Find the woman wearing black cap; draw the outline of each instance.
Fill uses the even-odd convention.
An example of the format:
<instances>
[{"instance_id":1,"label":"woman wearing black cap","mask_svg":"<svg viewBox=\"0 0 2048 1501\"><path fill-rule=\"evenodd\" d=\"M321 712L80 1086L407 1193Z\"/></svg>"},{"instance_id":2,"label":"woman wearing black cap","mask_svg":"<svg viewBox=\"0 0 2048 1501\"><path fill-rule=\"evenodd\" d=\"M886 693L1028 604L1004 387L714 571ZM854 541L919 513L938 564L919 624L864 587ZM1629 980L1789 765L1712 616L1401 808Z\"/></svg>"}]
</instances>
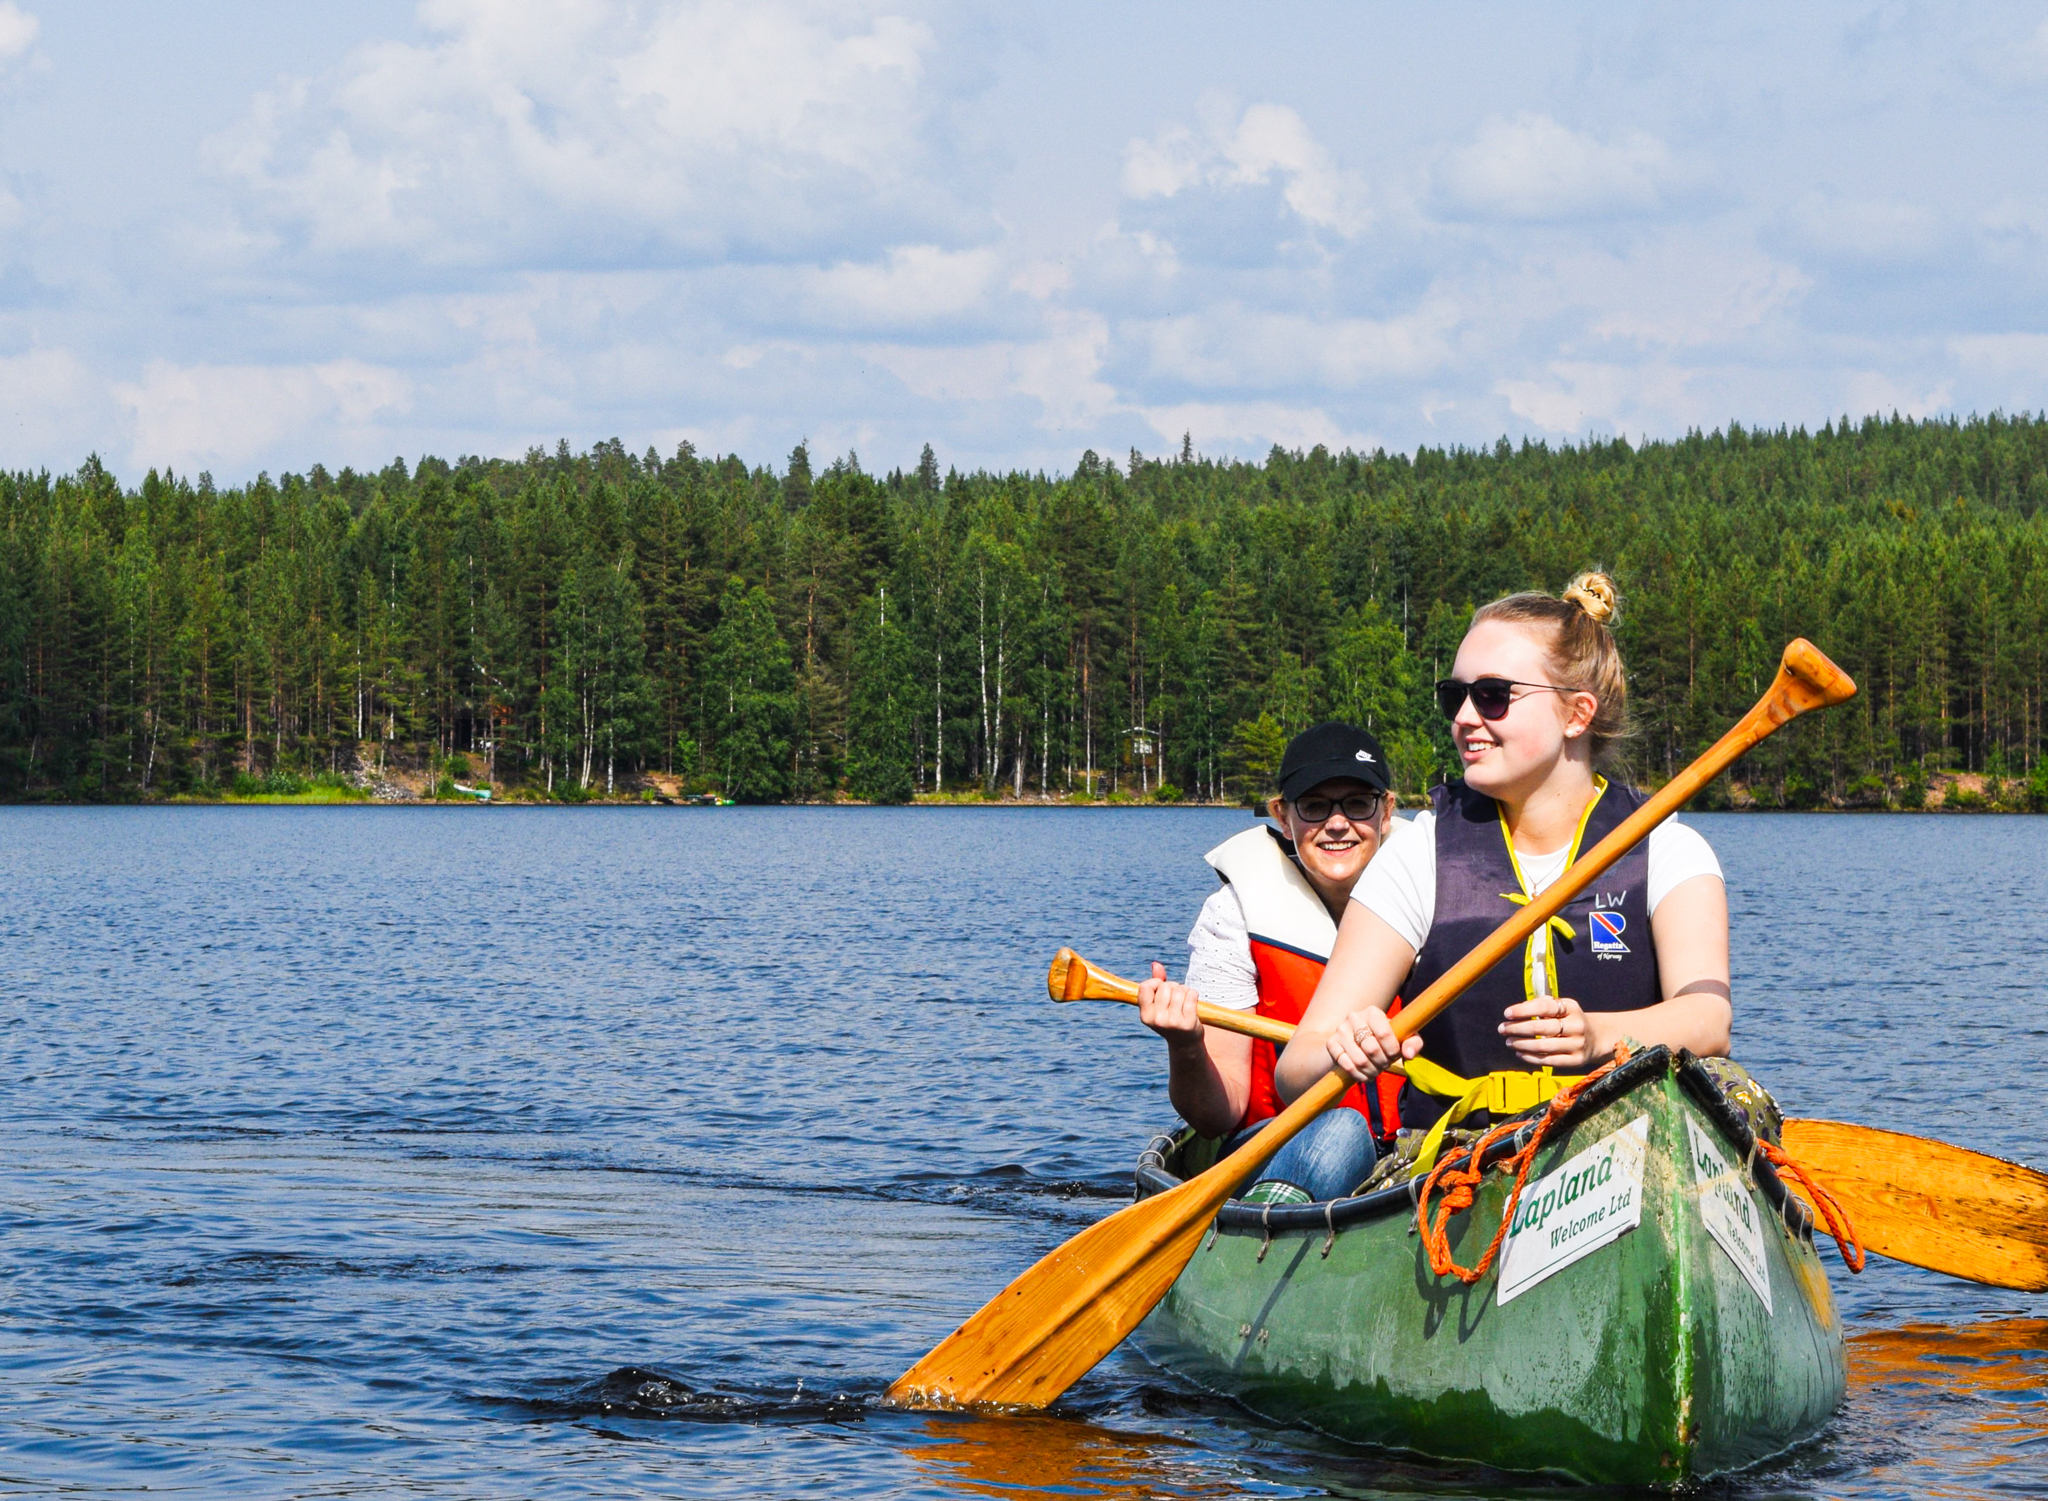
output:
<instances>
[{"instance_id":1,"label":"woman wearing black cap","mask_svg":"<svg viewBox=\"0 0 2048 1501\"><path fill-rule=\"evenodd\" d=\"M1431 810L1401 828L1354 891L1318 991L1274 1071L1278 1095L1290 1101L1334 1065L1361 1082L1380 1081L1395 1058L1429 1060L1399 1091L1403 1124L1420 1127L1448 1118L1486 1124L1487 1075L1502 1074L1500 1095L1539 1104L1559 1081L1609 1058L1623 1039L1725 1056L1732 1021L1726 896L1718 862L1698 831L1669 819L1533 936L1517 960L1505 960L1411 1039L1397 1041L1387 1019L1396 994L1418 994L1642 803L1643 796L1598 771L1626 730L1624 666L1608 624L1618 603L1610 578L1586 573L1559 597L1512 595L1478 610L1438 695L1463 764L1464 778L1433 790Z\"/></svg>"},{"instance_id":2,"label":"woman wearing black cap","mask_svg":"<svg viewBox=\"0 0 2048 1501\"><path fill-rule=\"evenodd\" d=\"M1299 1021L1317 985L1354 885L1380 846L1391 819L1392 792L1383 751L1373 736L1348 724L1328 721L1293 738L1282 757L1278 794L1266 806L1277 828L1264 824L1228 840L1205 857L1225 883L1206 902L1189 937L1190 957L1184 985L1168 981L1163 964L1140 987L1141 1016L1169 1045L1171 1099L1183 1118L1204 1134L1242 1141L1281 1108L1273 1084L1274 1045L1203 1026L1196 1012L1199 999L1291 1023ZM1277 1154L1245 1197L1253 1201L1298 1202L1343 1196L1365 1177L1376 1160L1375 1121L1391 1136L1393 1091L1358 1089Z\"/></svg>"}]
</instances>

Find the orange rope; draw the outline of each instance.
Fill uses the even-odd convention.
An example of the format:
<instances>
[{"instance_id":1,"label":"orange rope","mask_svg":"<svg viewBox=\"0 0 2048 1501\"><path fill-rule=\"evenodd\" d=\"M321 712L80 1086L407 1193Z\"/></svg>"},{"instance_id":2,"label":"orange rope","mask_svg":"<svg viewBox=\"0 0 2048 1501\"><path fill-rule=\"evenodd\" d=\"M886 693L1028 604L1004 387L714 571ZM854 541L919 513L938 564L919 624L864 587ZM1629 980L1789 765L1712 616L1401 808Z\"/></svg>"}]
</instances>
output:
<instances>
[{"instance_id":1,"label":"orange rope","mask_svg":"<svg viewBox=\"0 0 2048 1501\"><path fill-rule=\"evenodd\" d=\"M1475 1267L1467 1268L1456 1263L1448 1243L1449 1218L1470 1207L1485 1171L1480 1165L1489 1146L1521 1129L1521 1124L1511 1120L1492 1125L1470 1148L1459 1148L1441 1158L1426 1180L1417 1201L1418 1225L1435 1276L1455 1275L1468 1286L1483 1277L1496 1258L1538 1150L1550 1130L1574 1104L1582 1090L1626 1060L1630 1052L1625 1044L1618 1046L1613 1060L1554 1095L1524 1147L1496 1164L1502 1172L1514 1169L1515 1182L1491 1242ZM1432 1223L1429 1203L1441 1180L1444 1190Z\"/></svg>"},{"instance_id":2,"label":"orange rope","mask_svg":"<svg viewBox=\"0 0 2048 1501\"><path fill-rule=\"evenodd\" d=\"M1805 1189L1808 1197L1823 1217L1829 1234L1835 1239L1844 1262L1852 1273L1860 1273L1864 1268L1865 1256L1858 1236L1846 1210L1830 1192L1817 1183L1801 1165L1789 1157L1783 1150L1758 1136L1756 1143L1759 1152L1776 1168L1794 1177Z\"/></svg>"},{"instance_id":3,"label":"orange rope","mask_svg":"<svg viewBox=\"0 0 2048 1501\"><path fill-rule=\"evenodd\" d=\"M1425 1181L1417 1202L1418 1227L1434 1274L1439 1277L1454 1275L1469 1286L1484 1276L1498 1255L1536 1155L1549 1132L1588 1085L1625 1061L1630 1054L1625 1044L1618 1047L1614 1059L1554 1096L1524 1147L1496 1164L1502 1172L1513 1170L1515 1182L1490 1243L1475 1267L1460 1267L1449 1248L1448 1229L1450 1218L1470 1207L1485 1173L1480 1166L1487 1148L1521 1128L1514 1120L1496 1123L1470 1147L1455 1149L1442 1158ZM1866 1262L1862 1246L1845 1207L1781 1149L1759 1135L1754 1137L1757 1150L1776 1168L1796 1178L1820 1213L1852 1274L1861 1272ZM1441 1182L1444 1191L1432 1219L1430 1202Z\"/></svg>"}]
</instances>

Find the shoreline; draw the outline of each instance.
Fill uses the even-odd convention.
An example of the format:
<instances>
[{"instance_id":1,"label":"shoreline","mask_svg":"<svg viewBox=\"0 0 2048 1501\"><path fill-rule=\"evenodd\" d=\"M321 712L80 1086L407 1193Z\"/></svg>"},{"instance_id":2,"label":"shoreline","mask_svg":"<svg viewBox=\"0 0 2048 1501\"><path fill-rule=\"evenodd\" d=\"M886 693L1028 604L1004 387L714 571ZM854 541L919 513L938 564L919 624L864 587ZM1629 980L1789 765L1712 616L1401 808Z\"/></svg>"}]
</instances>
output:
<instances>
[{"instance_id":1,"label":"shoreline","mask_svg":"<svg viewBox=\"0 0 2048 1501\"><path fill-rule=\"evenodd\" d=\"M619 777L610 793L565 782L554 792L530 783L496 783L458 761L435 772L403 765L301 774L239 775L228 784L201 785L204 789L110 800L26 796L0 799L0 805L91 807L379 806L384 807L512 806L526 808L736 806L714 787L663 771L635 771ZM2034 767L2025 780L1976 772L1940 772L1927 779L1891 787L1872 775L1849 783L1845 795L1788 808L1778 784L1719 780L1702 791L1685 810L1692 813L1761 813L2016 815L2048 812L2048 791L2042 784L2045 767ZM1168 798L1119 790L1092 797L1079 792L1017 795L1005 787L990 797L980 784L915 794L907 803L871 803L834 791L830 795L750 804L763 807L852 808L887 807L982 809L1189 809L1261 811L1265 802L1191 799L1172 786ZM1412 814L1428 804L1424 794L1402 794L1396 811ZM1802 799L1813 796L1811 786L1801 786ZM1662 784L1643 783L1646 793Z\"/></svg>"},{"instance_id":2,"label":"shoreline","mask_svg":"<svg viewBox=\"0 0 2048 1501\"><path fill-rule=\"evenodd\" d=\"M601 797L574 799L504 797L483 801L470 797L355 797L313 793L200 798L187 795L143 800L97 801L29 798L0 800L0 808L148 808L297 807L411 809L486 808L571 811L581 809L701 809L711 811L732 807L866 810L880 808L936 810L1069 811L1234 811L1258 818L1264 809L1231 802L1077 799L983 799L925 795L905 804L873 803L851 799L791 800L751 804L694 802L681 798ZM2048 810L1987 806L1951 807L1764 807L1754 805L1683 809L1683 815L1720 814L1769 817L1791 815L1935 817L2043 817ZM1396 812L1410 816L1424 805L1421 799L1403 803Z\"/></svg>"},{"instance_id":3,"label":"shoreline","mask_svg":"<svg viewBox=\"0 0 2048 1501\"><path fill-rule=\"evenodd\" d=\"M495 780L496 763L464 751L420 760L366 744L357 747L350 768L273 768L259 778L252 766L180 789L125 789L130 795L102 800L64 795L57 785L0 796L0 806L412 806L635 807L732 805L705 770L628 769L584 787L558 776L554 790L525 778L533 768L511 763L512 780ZM2048 811L2048 759L2010 775L2002 764L1984 771L1907 769L1911 775L1841 774L1822 779L1833 790L1825 792L1806 776L1718 777L1691 800L1687 812L1748 812L2021 814ZM993 789L977 778L939 790L915 793L907 803L870 803L834 787L753 806L854 807L1239 809L1249 813L1265 801L1204 800L1169 782L1133 791L1121 772L1104 768L1081 777L1084 789L1031 793L999 781ZM1396 807L1411 814L1428 803L1423 793L1404 793ZM1647 778L1637 785L1653 794L1663 783Z\"/></svg>"}]
</instances>

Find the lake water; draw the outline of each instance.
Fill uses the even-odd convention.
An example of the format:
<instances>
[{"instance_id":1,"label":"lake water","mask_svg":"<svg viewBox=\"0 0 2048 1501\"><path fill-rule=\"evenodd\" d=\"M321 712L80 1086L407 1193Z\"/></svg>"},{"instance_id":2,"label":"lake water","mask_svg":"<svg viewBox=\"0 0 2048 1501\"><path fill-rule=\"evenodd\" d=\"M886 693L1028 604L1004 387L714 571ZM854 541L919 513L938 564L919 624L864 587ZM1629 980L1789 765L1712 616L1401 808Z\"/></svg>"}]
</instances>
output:
<instances>
[{"instance_id":1,"label":"lake water","mask_svg":"<svg viewBox=\"0 0 2048 1501\"><path fill-rule=\"evenodd\" d=\"M1500 1494L1459 1471L1394 1460L1260 1421L1119 1350L1043 1418L1000 1420L903 1414L874 1405L889 1381L1032 1260L1127 1197L1134 1154L1167 1121L1161 1049L1126 1007L1049 1004L1042 975L1062 943L1128 975L1156 956L1173 961L1211 878L1199 854L1248 822L1226 811L198 809L0 810L0 1492L233 1496L1343 1496ZM2048 996L2041 953L2048 819L1721 816L1697 818L1728 869L1736 919L1737 1049L1794 1112L1897 1126L2041 1163ZM1850 1401L1821 1443L1715 1491L1738 1497L2048 1494L2048 1298L1971 1287L1891 1263L1853 1279L1825 1252L1852 1331Z\"/></svg>"}]
</instances>

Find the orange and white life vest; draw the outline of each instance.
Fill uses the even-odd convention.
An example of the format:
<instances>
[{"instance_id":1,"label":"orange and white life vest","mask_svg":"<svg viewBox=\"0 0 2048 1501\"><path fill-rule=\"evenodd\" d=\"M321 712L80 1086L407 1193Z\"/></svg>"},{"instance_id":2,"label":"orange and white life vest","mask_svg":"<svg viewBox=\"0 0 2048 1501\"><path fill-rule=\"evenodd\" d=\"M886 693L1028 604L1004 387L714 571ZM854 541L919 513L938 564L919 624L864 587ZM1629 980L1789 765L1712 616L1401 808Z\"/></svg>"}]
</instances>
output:
<instances>
[{"instance_id":1,"label":"orange and white life vest","mask_svg":"<svg viewBox=\"0 0 2048 1501\"><path fill-rule=\"evenodd\" d=\"M1257 1014L1291 1024L1298 1024L1312 998L1334 944L1337 926L1276 827L1263 823L1210 850L1204 858L1234 890L1242 908L1257 976ZM1240 1130L1276 1115L1282 1107L1273 1082L1278 1049L1271 1041L1252 1040L1250 1091ZM1394 1104L1401 1080L1389 1074L1385 1091L1354 1085L1341 1102L1365 1115L1379 1136L1391 1136L1399 1126Z\"/></svg>"}]
</instances>

